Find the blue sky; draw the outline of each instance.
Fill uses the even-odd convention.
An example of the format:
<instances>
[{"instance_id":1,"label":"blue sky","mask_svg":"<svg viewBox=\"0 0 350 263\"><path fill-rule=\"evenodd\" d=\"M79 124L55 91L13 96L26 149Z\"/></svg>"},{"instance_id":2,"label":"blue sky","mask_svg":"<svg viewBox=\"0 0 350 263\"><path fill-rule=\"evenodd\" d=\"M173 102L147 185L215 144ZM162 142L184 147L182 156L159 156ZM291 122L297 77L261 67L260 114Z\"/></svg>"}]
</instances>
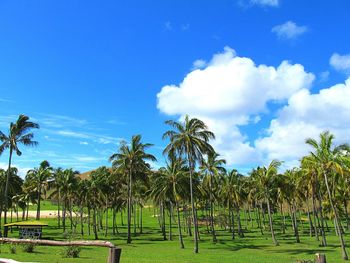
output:
<instances>
[{"instance_id":1,"label":"blue sky","mask_svg":"<svg viewBox=\"0 0 350 263\"><path fill-rule=\"evenodd\" d=\"M245 172L255 165L263 164L274 158L285 160L287 166L294 165L307 150L303 145L304 137L315 136L322 130L328 129L335 133L339 142L349 142L349 121L345 118L350 112L346 99L350 99L350 85L347 81L350 71L349 1L343 0L327 1L267 0L177 1L43 1L1 1L0 7L0 129L6 133L10 121L14 121L19 114L24 113L39 123L42 128L34 133L40 147L24 150L23 157L14 157L14 163L23 172L46 159L54 166L72 167L83 172L108 163L107 158L117 150L120 140L129 140L132 135L141 133L145 142L150 142L155 145L151 150L161 162L153 167L163 164L162 149L167 143L160 138L165 130L164 119L180 119L185 113L204 119L218 135L215 147L229 161L229 165ZM4 166L8 157L4 153L0 158L0 165ZM174 85L172 90L166 92L168 85ZM192 94L204 91L200 97Z\"/></svg>"}]
</instances>

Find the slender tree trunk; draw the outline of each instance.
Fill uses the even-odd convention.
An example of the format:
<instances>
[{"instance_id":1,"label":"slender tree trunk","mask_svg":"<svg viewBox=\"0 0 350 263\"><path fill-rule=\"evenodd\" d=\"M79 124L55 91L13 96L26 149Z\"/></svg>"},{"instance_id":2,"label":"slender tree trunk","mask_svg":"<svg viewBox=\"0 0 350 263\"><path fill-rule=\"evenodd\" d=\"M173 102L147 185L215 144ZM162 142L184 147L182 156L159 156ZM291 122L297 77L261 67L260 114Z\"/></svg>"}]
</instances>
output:
<instances>
[{"instance_id":1,"label":"slender tree trunk","mask_svg":"<svg viewBox=\"0 0 350 263\"><path fill-rule=\"evenodd\" d=\"M267 206L268 210L268 214L269 220L270 228L272 239L275 245L278 246L279 246L279 244L275 236L274 230L273 227L273 223L272 219L270 206L270 202L268 198L266 198Z\"/></svg>"},{"instance_id":2,"label":"slender tree trunk","mask_svg":"<svg viewBox=\"0 0 350 263\"><path fill-rule=\"evenodd\" d=\"M38 201L37 205L37 209L36 220L40 220L40 213L41 197L41 185L40 182L38 185L37 196Z\"/></svg>"},{"instance_id":3,"label":"slender tree trunk","mask_svg":"<svg viewBox=\"0 0 350 263\"><path fill-rule=\"evenodd\" d=\"M212 184L213 176L210 172L210 223L212 235L212 239L213 243L216 243L217 241L214 225L214 220L213 203L213 195Z\"/></svg>"},{"instance_id":4,"label":"slender tree trunk","mask_svg":"<svg viewBox=\"0 0 350 263\"><path fill-rule=\"evenodd\" d=\"M83 214L83 204L81 204L80 213L80 217L81 231L81 235L84 236L84 229Z\"/></svg>"},{"instance_id":5,"label":"slender tree trunk","mask_svg":"<svg viewBox=\"0 0 350 263\"><path fill-rule=\"evenodd\" d=\"M332 197L329 186L328 181L327 175L325 171L323 173L326 187L329 198L330 203L334 214L335 219L336 227L339 231L339 238L341 246L342 252L342 257L344 260L348 260L348 256L346 251L345 244L343 237L342 231L340 231L339 219L338 218L338 213L333 203Z\"/></svg>"},{"instance_id":6,"label":"slender tree trunk","mask_svg":"<svg viewBox=\"0 0 350 263\"><path fill-rule=\"evenodd\" d=\"M134 236L136 236L136 232L137 222L136 217L137 213L137 209L136 200L134 205L133 203L133 222Z\"/></svg>"},{"instance_id":7,"label":"slender tree trunk","mask_svg":"<svg viewBox=\"0 0 350 263\"><path fill-rule=\"evenodd\" d=\"M141 204L140 206L140 234L144 233L143 232L143 216L142 218L143 214L142 215L143 208Z\"/></svg>"},{"instance_id":8,"label":"slender tree trunk","mask_svg":"<svg viewBox=\"0 0 350 263\"><path fill-rule=\"evenodd\" d=\"M170 200L169 215L169 240L173 241L171 240L173 240L172 235L172 222L173 210L172 203Z\"/></svg>"},{"instance_id":9,"label":"slender tree trunk","mask_svg":"<svg viewBox=\"0 0 350 263\"><path fill-rule=\"evenodd\" d=\"M314 230L315 236L317 241L319 241L319 235L318 231L319 225L319 220L316 208L316 205L314 191L312 194L312 202L313 210L314 226Z\"/></svg>"},{"instance_id":10,"label":"slender tree trunk","mask_svg":"<svg viewBox=\"0 0 350 263\"><path fill-rule=\"evenodd\" d=\"M89 205L88 207L88 234L90 237L91 233L91 209Z\"/></svg>"},{"instance_id":11,"label":"slender tree trunk","mask_svg":"<svg viewBox=\"0 0 350 263\"><path fill-rule=\"evenodd\" d=\"M261 235L264 235L263 230L263 226L261 220L259 205L257 207L257 216L258 226L260 229Z\"/></svg>"},{"instance_id":12,"label":"slender tree trunk","mask_svg":"<svg viewBox=\"0 0 350 263\"><path fill-rule=\"evenodd\" d=\"M236 239L235 238L235 225L234 212L232 208L232 207L231 205L230 209L232 225L232 240Z\"/></svg>"},{"instance_id":13,"label":"slender tree trunk","mask_svg":"<svg viewBox=\"0 0 350 263\"><path fill-rule=\"evenodd\" d=\"M108 200L106 197L106 208L105 212L106 210L105 221L106 219L105 224L105 237L107 237L108 233Z\"/></svg>"},{"instance_id":14,"label":"slender tree trunk","mask_svg":"<svg viewBox=\"0 0 350 263\"><path fill-rule=\"evenodd\" d=\"M244 236L244 235L241 224L240 214L240 210L238 204L237 206L237 220L238 232L238 236L241 238L245 237Z\"/></svg>"},{"instance_id":15,"label":"slender tree trunk","mask_svg":"<svg viewBox=\"0 0 350 263\"><path fill-rule=\"evenodd\" d=\"M4 195L4 226L7 222L7 218L8 202L8 190L11 173L11 165L13 150L12 146L10 146L9 159L8 165L8 169L6 179Z\"/></svg>"},{"instance_id":16,"label":"slender tree trunk","mask_svg":"<svg viewBox=\"0 0 350 263\"><path fill-rule=\"evenodd\" d=\"M309 224L309 236L312 237L313 233L313 224L312 219L310 213L310 209L308 201L309 201L308 198L306 198L307 212Z\"/></svg>"},{"instance_id":17,"label":"slender tree trunk","mask_svg":"<svg viewBox=\"0 0 350 263\"><path fill-rule=\"evenodd\" d=\"M127 234L127 243L130 244L132 240L131 237L131 208L132 210L131 204L132 186L132 170L130 169L129 173L129 177L128 194L128 212L127 210L128 215L128 219Z\"/></svg>"},{"instance_id":18,"label":"slender tree trunk","mask_svg":"<svg viewBox=\"0 0 350 263\"><path fill-rule=\"evenodd\" d=\"M192 215L194 228L194 253L198 253L199 252L198 239L198 229L196 211L194 210L196 210L194 201L193 190L193 183L192 181L193 177L194 163L191 156L188 150L188 158L190 170L189 172L190 176L190 198L192 211ZM187 147L188 149L190 148L188 147Z\"/></svg>"},{"instance_id":19,"label":"slender tree trunk","mask_svg":"<svg viewBox=\"0 0 350 263\"><path fill-rule=\"evenodd\" d=\"M161 214L161 218L162 216L161 220L162 222L161 221L162 228L161 226L162 230L163 240L167 240L166 232L166 228L165 223L166 225L165 218L165 211L164 204L163 200L160 204Z\"/></svg>"},{"instance_id":20,"label":"slender tree trunk","mask_svg":"<svg viewBox=\"0 0 350 263\"><path fill-rule=\"evenodd\" d=\"M285 234L285 218L283 210L283 205L281 201L280 206L280 210L282 218L281 223L281 225L282 233Z\"/></svg>"},{"instance_id":21,"label":"slender tree trunk","mask_svg":"<svg viewBox=\"0 0 350 263\"><path fill-rule=\"evenodd\" d=\"M65 232L66 228L66 206L67 202L65 198L64 200L63 208L62 217L63 232Z\"/></svg>"},{"instance_id":22,"label":"slender tree trunk","mask_svg":"<svg viewBox=\"0 0 350 263\"><path fill-rule=\"evenodd\" d=\"M182 232L181 227L180 214L178 201L176 201L177 218L179 236L180 248L183 249L184 249L184 246Z\"/></svg>"},{"instance_id":23,"label":"slender tree trunk","mask_svg":"<svg viewBox=\"0 0 350 263\"><path fill-rule=\"evenodd\" d=\"M114 235L116 234L115 230L116 222L115 223L116 219L116 210L114 207L112 210L112 234Z\"/></svg>"},{"instance_id":24,"label":"slender tree trunk","mask_svg":"<svg viewBox=\"0 0 350 263\"><path fill-rule=\"evenodd\" d=\"M61 224L60 209L60 188L58 188L58 194L57 207L58 217L57 215L58 223L58 227L59 229L61 228Z\"/></svg>"},{"instance_id":25,"label":"slender tree trunk","mask_svg":"<svg viewBox=\"0 0 350 263\"><path fill-rule=\"evenodd\" d=\"M97 221L97 216L96 209L94 206L93 211L93 228L95 239L96 240L98 240L97 226L98 222Z\"/></svg>"},{"instance_id":26,"label":"slender tree trunk","mask_svg":"<svg viewBox=\"0 0 350 263\"><path fill-rule=\"evenodd\" d=\"M292 205L293 219L292 219L294 222L294 234L296 238L296 242L299 243L300 243L299 233L298 231L298 227L296 215L295 200L294 203Z\"/></svg>"}]
</instances>

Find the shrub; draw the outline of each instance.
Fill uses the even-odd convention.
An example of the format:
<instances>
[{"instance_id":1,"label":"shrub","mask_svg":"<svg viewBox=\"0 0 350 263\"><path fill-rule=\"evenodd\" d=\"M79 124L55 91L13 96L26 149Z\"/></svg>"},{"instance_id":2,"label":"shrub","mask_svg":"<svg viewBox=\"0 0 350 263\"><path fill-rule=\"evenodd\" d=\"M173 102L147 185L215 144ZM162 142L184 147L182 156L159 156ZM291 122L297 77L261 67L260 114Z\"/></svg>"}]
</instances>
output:
<instances>
[{"instance_id":1,"label":"shrub","mask_svg":"<svg viewBox=\"0 0 350 263\"><path fill-rule=\"evenodd\" d=\"M81 250L81 248L76 246L67 246L61 253L63 257L72 258L78 258Z\"/></svg>"},{"instance_id":2,"label":"shrub","mask_svg":"<svg viewBox=\"0 0 350 263\"><path fill-rule=\"evenodd\" d=\"M28 243L26 245L25 243L22 247L23 252L32 253L34 252L35 246L34 244Z\"/></svg>"},{"instance_id":3,"label":"shrub","mask_svg":"<svg viewBox=\"0 0 350 263\"><path fill-rule=\"evenodd\" d=\"M9 248L11 254L16 254L17 248L15 244L11 244L10 243Z\"/></svg>"}]
</instances>

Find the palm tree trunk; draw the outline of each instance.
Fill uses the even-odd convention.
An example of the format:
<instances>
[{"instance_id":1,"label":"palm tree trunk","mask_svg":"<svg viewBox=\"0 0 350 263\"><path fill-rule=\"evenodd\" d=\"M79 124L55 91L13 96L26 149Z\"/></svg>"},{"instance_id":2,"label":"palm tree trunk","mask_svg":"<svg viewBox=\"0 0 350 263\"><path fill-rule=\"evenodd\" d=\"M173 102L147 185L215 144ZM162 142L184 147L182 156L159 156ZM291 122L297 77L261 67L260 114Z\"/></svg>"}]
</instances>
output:
<instances>
[{"instance_id":1,"label":"palm tree trunk","mask_svg":"<svg viewBox=\"0 0 350 263\"><path fill-rule=\"evenodd\" d=\"M9 182L11 174L11 165L13 150L12 146L10 146L9 159L8 165L8 169L6 179L5 189L4 194L4 224L8 223L7 222L7 218L8 202L8 192Z\"/></svg>"},{"instance_id":2,"label":"palm tree trunk","mask_svg":"<svg viewBox=\"0 0 350 263\"><path fill-rule=\"evenodd\" d=\"M296 242L299 243L300 243L299 233L298 231L298 227L296 215L295 203L295 201L293 205L292 203L292 208L293 216L292 220L294 221L294 234L296 238Z\"/></svg>"},{"instance_id":3,"label":"palm tree trunk","mask_svg":"<svg viewBox=\"0 0 350 263\"><path fill-rule=\"evenodd\" d=\"M58 188L58 194L57 207L58 217L57 215L58 223L58 228L60 229L61 226L60 225L61 218L60 217L60 188Z\"/></svg>"},{"instance_id":4,"label":"palm tree trunk","mask_svg":"<svg viewBox=\"0 0 350 263\"><path fill-rule=\"evenodd\" d=\"M276 246L279 246L279 244L275 236L273 226L272 216L271 215L270 202L268 198L266 198L267 206L268 210L268 214L270 227L271 234L273 241Z\"/></svg>"},{"instance_id":5,"label":"palm tree trunk","mask_svg":"<svg viewBox=\"0 0 350 263\"><path fill-rule=\"evenodd\" d=\"M143 223L142 212L143 208L141 204L140 206L140 234L144 233L143 232Z\"/></svg>"},{"instance_id":6,"label":"palm tree trunk","mask_svg":"<svg viewBox=\"0 0 350 263\"><path fill-rule=\"evenodd\" d=\"M96 241L97 239L98 241L97 226L98 222L97 221L97 216L96 209L94 206L93 211L93 229Z\"/></svg>"},{"instance_id":7,"label":"palm tree trunk","mask_svg":"<svg viewBox=\"0 0 350 263\"><path fill-rule=\"evenodd\" d=\"M132 240L131 237L131 209L132 209L131 205L131 201L132 189L131 191L132 185L132 171L130 168L129 175L128 193L128 208L127 214L128 212L128 216L127 237L127 243L130 244Z\"/></svg>"},{"instance_id":8,"label":"palm tree trunk","mask_svg":"<svg viewBox=\"0 0 350 263\"><path fill-rule=\"evenodd\" d=\"M173 210L172 203L170 200L169 215L169 240L173 241L171 240L173 240L172 235L172 222Z\"/></svg>"},{"instance_id":9,"label":"palm tree trunk","mask_svg":"<svg viewBox=\"0 0 350 263\"><path fill-rule=\"evenodd\" d=\"M328 182L328 178L326 172L324 171L323 173L326 187L329 198L330 203L333 211L336 225L337 230L338 228L340 242L342 251L342 257L344 260L348 260L348 256L346 251L345 244L342 231L340 229L339 221L338 217L338 213L333 203L332 197L329 186Z\"/></svg>"},{"instance_id":10,"label":"palm tree trunk","mask_svg":"<svg viewBox=\"0 0 350 263\"><path fill-rule=\"evenodd\" d=\"M241 238L245 237L244 236L244 235L241 224L240 214L240 210L238 204L237 207L237 222L238 236Z\"/></svg>"},{"instance_id":11,"label":"palm tree trunk","mask_svg":"<svg viewBox=\"0 0 350 263\"><path fill-rule=\"evenodd\" d=\"M106 219L105 224L106 222L105 227L105 237L107 237L108 233L108 199L106 199L106 211L105 209L106 213L106 216L105 221Z\"/></svg>"},{"instance_id":12,"label":"palm tree trunk","mask_svg":"<svg viewBox=\"0 0 350 263\"><path fill-rule=\"evenodd\" d=\"M37 209L36 220L40 220L40 213L41 197L41 185L40 182L38 185L37 196L38 201L37 205Z\"/></svg>"},{"instance_id":13,"label":"palm tree trunk","mask_svg":"<svg viewBox=\"0 0 350 263\"><path fill-rule=\"evenodd\" d=\"M181 227L180 214L178 201L176 201L177 218L178 224L179 240L180 244L180 248L183 249L184 249L184 246L182 232Z\"/></svg>"},{"instance_id":14,"label":"palm tree trunk","mask_svg":"<svg viewBox=\"0 0 350 263\"><path fill-rule=\"evenodd\" d=\"M190 170L189 172L190 176L190 199L191 203L192 213L194 228L194 253L198 253L199 252L198 241L198 231L197 218L195 210L196 210L194 202L193 189L193 183L192 181L193 177L194 163L190 154L188 150L188 158Z\"/></svg>"},{"instance_id":15,"label":"palm tree trunk","mask_svg":"<svg viewBox=\"0 0 350 263\"><path fill-rule=\"evenodd\" d=\"M314 230L315 236L317 241L319 241L319 236L318 232L319 224L319 220L316 208L316 205L314 191L312 194L312 203L313 209L314 225Z\"/></svg>"},{"instance_id":16,"label":"palm tree trunk","mask_svg":"<svg viewBox=\"0 0 350 263\"><path fill-rule=\"evenodd\" d=\"M212 179L213 176L210 172L210 223L212 235L212 239L213 243L215 243L217 242L216 233L215 235L214 220L213 204L213 200Z\"/></svg>"},{"instance_id":17,"label":"palm tree trunk","mask_svg":"<svg viewBox=\"0 0 350 263\"><path fill-rule=\"evenodd\" d=\"M84 230L83 215L83 204L81 204L80 213L80 217L81 231L81 235L84 236Z\"/></svg>"},{"instance_id":18,"label":"palm tree trunk","mask_svg":"<svg viewBox=\"0 0 350 263\"><path fill-rule=\"evenodd\" d=\"M312 219L310 213L309 201L307 197L306 200L307 210L307 214L309 223L309 234L311 238L313 234L313 224Z\"/></svg>"}]
</instances>

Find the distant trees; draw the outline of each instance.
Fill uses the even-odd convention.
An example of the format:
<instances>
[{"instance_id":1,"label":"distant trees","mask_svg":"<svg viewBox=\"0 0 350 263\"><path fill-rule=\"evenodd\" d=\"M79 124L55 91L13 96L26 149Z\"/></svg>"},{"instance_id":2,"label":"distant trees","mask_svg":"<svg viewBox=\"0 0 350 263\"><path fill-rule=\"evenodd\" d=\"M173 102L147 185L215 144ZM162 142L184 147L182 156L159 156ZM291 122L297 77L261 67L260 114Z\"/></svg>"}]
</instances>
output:
<instances>
[{"instance_id":1,"label":"distant trees","mask_svg":"<svg viewBox=\"0 0 350 263\"><path fill-rule=\"evenodd\" d=\"M0 132L0 154L9 149L9 170L0 169L0 224L2 217L2 211L5 211L4 223L8 217L6 213L11 209L11 221L15 212L19 221L18 210L22 209L22 218L28 218L28 208L31 202L37 205L36 219L40 219L41 202L44 193L49 192L49 198L57 202L57 226L67 232L67 218L70 222L70 230L75 233L80 223L80 235L92 235L97 239L101 238L101 232L106 236L119 234L120 229L117 224L117 213L121 218L120 226L124 226L123 215L127 214L127 243L132 243L132 226L134 235L143 234L143 209L148 205L153 205L154 215L158 221L163 240L173 240L174 235L178 235L180 249L185 247L184 236L193 236L195 253L199 252L198 241L202 235L210 235L215 244L223 231L228 231L233 239L245 237L246 232L256 227L263 237L268 231L274 244L279 246L278 238L291 232L297 243L301 242L305 232L319 241L321 246L328 246L326 235L333 230L339 238L343 259L348 260L344 236L349 234L350 226L348 208L350 193L350 147L346 144L334 145L334 136L328 132L321 133L319 139L310 138L305 141L310 148L310 154L301 158L299 166L282 172L278 170L283 162L274 160L266 166L254 168L246 177L233 168L229 172L225 168L226 163L209 143L215 136L201 120L187 116L180 122L170 120L165 122L171 128L162 135L168 141L163 153L166 160L164 167L154 170L149 163L156 161L156 157L148 152L152 144L142 142L142 135L133 135L130 142L122 142L116 153L112 154L109 159L112 163L112 167L100 167L91 172L87 179L81 179L78 172L72 169L52 168L47 161L43 161L39 167L29 170L24 181L18 175L17 169L11 166L13 152L21 154L17 146L21 144L31 146L37 145L30 130L40 126L29 121L28 117L21 115L16 123L11 123L9 135ZM177 234L173 232L173 225L177 227Z\"/></svg>"}]
</instances>

